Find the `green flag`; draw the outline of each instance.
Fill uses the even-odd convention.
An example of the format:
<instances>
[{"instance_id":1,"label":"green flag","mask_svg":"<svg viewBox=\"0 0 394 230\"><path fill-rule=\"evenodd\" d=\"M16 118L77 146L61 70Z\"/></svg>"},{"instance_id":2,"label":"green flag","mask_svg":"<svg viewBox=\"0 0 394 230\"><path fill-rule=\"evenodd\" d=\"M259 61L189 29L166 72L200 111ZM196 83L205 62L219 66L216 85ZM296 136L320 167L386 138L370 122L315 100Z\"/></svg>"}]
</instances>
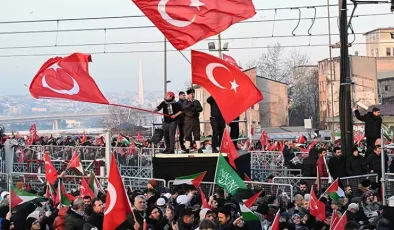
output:
<instances>
[{"instance_id":1,"label":"green flag","mask_svg":"<svg viewBox=\"0 0 394 230\"><path fill-rule=\"evenodd\" d=\"M227 162L220 152L218 159L218 161L215 176L215 183L219 186L226 190L231 194L233 195L239 188L246 189L247 187L245 183L244 182L233 169Z\"/></svg>"}]
</instances>

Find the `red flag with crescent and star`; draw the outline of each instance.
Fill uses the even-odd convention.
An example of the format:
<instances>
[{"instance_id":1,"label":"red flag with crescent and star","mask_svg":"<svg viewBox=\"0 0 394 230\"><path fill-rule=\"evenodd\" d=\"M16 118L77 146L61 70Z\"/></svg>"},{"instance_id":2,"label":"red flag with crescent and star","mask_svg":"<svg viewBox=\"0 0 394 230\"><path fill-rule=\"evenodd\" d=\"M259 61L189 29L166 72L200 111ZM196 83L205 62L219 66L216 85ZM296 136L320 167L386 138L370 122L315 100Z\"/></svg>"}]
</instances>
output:
<instances>
[{"instance_id":1,"label":"red flag with crescent and star","mask_svg":"<svg viewBox=\"0 0 394 230\"><path fill-rule=\"evenodd\" d=\"M50 59L44 63L31 82L29 90L31 94L34 98L54 98L102 104L110 104L104 96L89 73L88 68L88 64L91 60L91 55L79 53L75 53L65 57L56 57Z\"/></svg>"},{"instance_id":2,"label":"red flag with crescent and star","mask_svg":"<svg viewBox=\"0 0 394 230\"><path fill-rule=\"evenodd\" d=\"M148 1L144 0L132 0L135 4L152 22L164 35L173 46L178 50L183 50L204 39L220 33L228 28L232 25L242 21L253 17L256 13L252 0L152 0Z\"/></svg>"},{"instance_id":3,"label":"red flag with crescent and star","mask_svg":"<svg viewBox=\"0 0 394 230\"><path fill-rule=\"evenodd\" d=\"M230 165L235 169L237 169L236 166L235 161L238 157L239 159L239 155L230 136L229 132L225 128L223 135L220 150L221 153L226 153L228 157Z\"/></svg>"},{"instance_id":4,"label":"red flag with crescent and star","mask_svg":"<svg viewBox=\"0 0 394 230\"><path fill-rule=\"evenodd\" d=\"M326 219L325 204L316 197L313 186L312 185L311 189L309 206L308 207L309 210L311 215L316 217L317 218L321 221L327 220Z\"/></svg>"},{"instance_id":5,"label":"red flag with crescent and star","mask_svg":"<svg viewBox=\"0 0 394 230\"><path fill-rule=\"evenodd\" d=\"M215 100L221 112L223 117L227 124L231 123L234 119L263 99L263 95L247 75L243 73L240 69L221 59L211 55L199 51L191 50L192 78L192 83L199 85L207 90Z\"/></svg>"},{"instance_id":6,"label":"red flag with crescent and star","mask_svg":"<svg viewBox=\"0 0 394 230\"><path fill-rule=\"evenodd\" d=\"M103 229L115 229L127 219L127 214L132 212L128 197L127 196L120 173L119 173L115 157L112 153L112 157L111 159L108 183L106 203L106 209L104 214Z\"/></svg>"},{"instance_id":7,"label":"red flag with crescent and star","mask_svg":"<svg viewBox=\"0 0 394 230\"><path fill-rule=\"evenodd\" d=\"M47 182L51 183L49 184L54 184L56 180L58 175L57 174L56 168L53 165L48 154L49 153L45 153L44 155L45 167L45 173Z\"/></svg>"}]
</instances>

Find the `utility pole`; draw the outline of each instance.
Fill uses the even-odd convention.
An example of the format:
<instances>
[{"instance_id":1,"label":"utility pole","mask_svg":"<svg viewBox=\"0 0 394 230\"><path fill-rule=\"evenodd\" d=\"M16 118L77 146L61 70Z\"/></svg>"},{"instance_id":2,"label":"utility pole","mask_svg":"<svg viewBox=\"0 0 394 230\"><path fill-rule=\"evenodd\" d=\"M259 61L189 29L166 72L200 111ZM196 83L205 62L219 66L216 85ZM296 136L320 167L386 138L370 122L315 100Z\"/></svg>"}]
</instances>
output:
<instances>
[{"instance_id":1,"label":"utility pole","mask_svg":"<svg viewBox=\"0 0 394 230\"><path fill-rule=\"evenodd\" d=\"M330 19L331 21L330 12L330 0L327 0L328 24L328 29L329 37L328 35L329 41L329 48L330 68L330 81L331 101L331 113L332 119L331 134L333 144L335 141L335 133L334 126L335 122L334 107L334 89L333 91L335 76L335 70L333 67L332 53L332 49L331 44L332 44L331 35L331 24Z\"/></svg>"},{"instance_id":2,"label":"utility pole","mask_svg":"<svg viewBox=\"0 0 394 230\"><path fill-rule=\"evenodd\" d=\"M164 39L164 83L163 81L164 85L164 98L166 97L167 91L167 40L165 36Z\"/></svg>"},{"instance_id":3,"label":"utility pole","mask_svg":"<svg viewBox=\"0 0 394 230\"><path fill-rule=\"evenodd\" d=\"M348 40L348 29L347 6L347 0L339 0L340 14L340 54L341 58L340 61L340 88L339 103L341 139L341 144L342 152L347 155L352 153L353 139L353 126L352 115L351 92L350 65L349 61Z\"/></svg>"}]
</instances>

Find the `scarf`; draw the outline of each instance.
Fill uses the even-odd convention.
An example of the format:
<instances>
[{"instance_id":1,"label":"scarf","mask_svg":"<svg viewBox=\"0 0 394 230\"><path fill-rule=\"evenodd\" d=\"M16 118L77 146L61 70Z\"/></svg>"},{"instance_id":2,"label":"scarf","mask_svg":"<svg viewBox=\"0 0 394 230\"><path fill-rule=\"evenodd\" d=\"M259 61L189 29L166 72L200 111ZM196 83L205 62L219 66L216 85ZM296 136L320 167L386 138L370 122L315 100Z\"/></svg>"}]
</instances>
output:
<instances>
[{"instance_id":1,"label":"scarf","mask_svg":"<svg viewBox=\"0 0 394 230\"><path fill-rule=\"evenodd\" d=\"M172 104L177 103L174 99L172 100L164 100L165 104L167 105L168 115L173 115L174 112L173 111Z\"/></svg>"}]
</instances>

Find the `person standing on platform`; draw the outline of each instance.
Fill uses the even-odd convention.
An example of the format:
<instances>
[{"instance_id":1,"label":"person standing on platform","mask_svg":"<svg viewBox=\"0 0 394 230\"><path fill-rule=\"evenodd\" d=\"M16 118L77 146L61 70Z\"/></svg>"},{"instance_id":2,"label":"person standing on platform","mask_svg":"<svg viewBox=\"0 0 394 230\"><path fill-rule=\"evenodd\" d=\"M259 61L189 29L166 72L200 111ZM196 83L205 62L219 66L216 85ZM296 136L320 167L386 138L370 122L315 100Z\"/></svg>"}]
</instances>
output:
<instances>
[{"instance_id":1,"label":"person standing on platform","mask_svg":"<svg viewBox=\"0 0 394 230\"><path fill-rule=\"evenodd\" d=\"M367 147L367 151L371 152L374 150L375 142L378 138L381 138L381 131L382 119L380 115L380 109L376 107L372 109L372 112L369 112L364 115L361 115L358 109L358 105L354 109L354 111L355 115L358 120L365 122L365 133Z\"/></svg>"},{"instance_id":2,"label":"person standing on platform","mask_svg":"<svg viewBox=\"0 0 394 230\"><path fill-rule=\"evenodd\" d=\"M179 103L178 104L175 100L175 95L173 92L169 91L166 95L164 101L159 104L159 106L153 111L156 112L162 110L163 110L163 114L165 115L163 121L162 126L164 133L165 146L166 148L161 152L164 153L175 153L175 138L178 121L179 116L181 116L183 110Z\"/></svg>"},{"instance_id":3,"label":"person standing on platform","mask_svg":"<svg viewBox=\"0 0 394 230\"><path fill-rule=\"evenodd\" d=\"M239 137L240 132L239 131L239 121L240 117L238 117L232 122L231 122L229 126L230 126L230 136L232 140L238 139ZM237 150L239 150L237 142L239 141L233 141L234 145Z\"/></svg>"},{"instance_id":4,"label":"person standing on platform","mask_svg":"<svg viewBox=\"0 0 394 230\"><path fill-rule=\"evenodd\" d=\"M184 114L182 113L179 117L178 121L179 139L180 146L183 152L184 151L186 150L184 142ZM179 103L181 107L183 107L183 103L186 99L186 95L185 92L181 91L179 93L179 98L178 103Z\"/></svg>"},{"instance_id":5,"label":"person standing on platform","mask_svg":"<svg viewBox=\"0 0 394 230\"><path fill-rule=\"evenodd\" d=\"M207 101L210 105L211 110L210 123L212 127L212 153L217 153L219 152L218 147L220 150L221 142L223 137L223 133L226 126L224 119L218 106L216 102L212 96L208 97Z\"/></svg>"},{"instance_id":6,"label":"person standing on platform","mask_svg":"<svg viewBox=\"0 0 394 230\"><path fill-rule=\"evenodd\" d=\"M195 93L194 89L190 89L188 90L187 91L187 98L188 99L183 102L183 109L185 116L184 124L185 144L186 149L185 153L189 153L192 141L192 133L198 150L198 153L203 153L202 148L201 150L200 133L200 122L199 117L200 111L201 113L203 109L199 101L194 99L194 93Z\"/></svg>"}]
</instances>

